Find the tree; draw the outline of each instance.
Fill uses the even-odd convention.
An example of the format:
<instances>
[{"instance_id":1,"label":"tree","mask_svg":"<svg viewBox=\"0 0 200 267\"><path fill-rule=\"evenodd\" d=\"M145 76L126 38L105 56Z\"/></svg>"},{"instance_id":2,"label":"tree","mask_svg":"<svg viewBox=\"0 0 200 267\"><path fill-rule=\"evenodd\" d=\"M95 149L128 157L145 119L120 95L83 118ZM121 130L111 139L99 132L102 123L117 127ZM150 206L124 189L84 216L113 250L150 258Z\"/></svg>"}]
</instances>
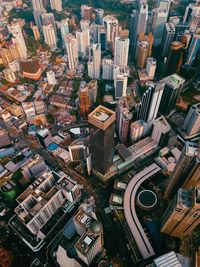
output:
<instances>
[{"instance_id":1,"label":"tree","mask_svg":"<svg viewBox=\"0 0 200 267\"><path fill-rule=\"evenodd\" d=\"M46 114L46 118L48 122L48 123L53 124L55 123L55 119L51 113L47 113L49 114Z\"/></svg>"}]
</instances>

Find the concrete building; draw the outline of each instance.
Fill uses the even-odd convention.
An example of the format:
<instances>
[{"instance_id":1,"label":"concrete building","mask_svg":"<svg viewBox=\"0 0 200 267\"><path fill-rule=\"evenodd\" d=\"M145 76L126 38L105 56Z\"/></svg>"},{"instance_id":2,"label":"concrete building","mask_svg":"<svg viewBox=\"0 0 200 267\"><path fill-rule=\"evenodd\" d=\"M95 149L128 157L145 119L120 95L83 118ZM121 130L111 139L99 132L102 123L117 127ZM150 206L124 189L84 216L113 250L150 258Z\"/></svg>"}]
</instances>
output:
<instances>
[{"instance_id":1,"label":"concrete building","mask_svg":"<svg viewBox=\"0 0 200 267\"><path fill-rule=\"evenodd\" d=\"M98 9L95 9L96 19L96 24L103 25L104 10L100 8L96 8Z\"/></svg>"},{"instance_id":2,"label":"concrete building","mask_svg":"<svg viewBox=\"0 0 200 267\"><path fill-rule=\"evenodd\" d=\"M57 82L55 77L55 73L51 70L49 71L47 71L47 78L48 84L52 85L56 85Z\"/></svg>"},{"instance_id":3,"label":"concrete building","mask_svg":"<svg viewBox=\"0 0 200 267\"><path fill-rule=\"evenodd\" d=\"M129 131L130 125L132 118L132 114L127 108L123 108L120 112L120 120L118 130L119 140L120 138L121 143L126 143L127 139L129 135Z\"/></svg>"},{"instance_id":4,"label":"concrete building","mask_svg":"<svg viewBox=\"0 0 200 267\"><path fill-rule=\"evenodd\" d=\"M180 188L185 183L186 188L187 186L188 180L194 175L195 175L196 170L198 170L200 162L199 161L200 156L199 153L199 148L198 143L192 142L187 141L183 150L182 151L178 161L170 177L170 179L167 187L165 191L165 198L169 198L173 196L179 187Z\"/></svg>"},{"instance_id":5,"label":"concrete building","mask_svg":"<svg viewBox=\"0 0 200 267\"><path fill-rule=\"evenodd\" d=\"M148 57L149 43L146 41L138 41L137 44L137 50L136 55L137 67L140 68L144 68L146 66L146 62Z\"/></svg>"},{"instance_id":6,"label":"concrete building","mask_svg":"<svg viewBox=\"0 0 200 267\"><path fill-rule=\"evenodd\" d=\"M157 119L153 121L153 128L152 132L151 137L158 145L162 147L166 145L168 141L169 137L169 134L171 130L171 128L170 126L164 117L165 116L162 116Z\"/></svg>"},{"instance_id":7,"label":"concrete building","mask_svg":"<svg viewBox=\"0 0 200 267\"><path fill-rule=\"evenodd\" d=\"M89 28L90 24L90 20L83 19L81 20L80 21L80 25L81 31L85 30L85 29Z\"/></svg>"},{"instance_id":8,"label":"concrete building","mask_svg":"<svg viewBox=\"0 0 200 267\"><path fill-rule=\"evenodd\" d=\"M2 62L4 66L8 66L9 62L10 64L14 59L11 53L12 52L8 50L10 49L0 47L0 55Z\"/></svg>"},{"instance_id":9,"label":"concrete building","mask_svg":"<svg viewBox=\"0 0 200 267\"><path fill-rule=\"evenodd\" d=\"M81 5L81 16L83 19L90 20L92 16L92 14L93 8L89 6L85 5Z\"/></svg>"},{"instance_id":10,"label":"concrete building","mask_svg":"<svg viewBox=\"0 0 200 267\"><path fill-rule=\"evenodd\" d=\"M40 39L40 33L38 27L39 26L33 25L31 28L33 32L34 38L36 41Z\"/></svg>"},{"instance_id":11,"label":"concrete building","mask_svg":"<svg viewBox=\"0 0 200 267\"><path fill-rule=\"evenodd\" d=\"M89 96L91 104L94 104L96 102L97 96L98 85L97 84L97 80L91 80L87 85Z\"/></svg>"},{"instance_id":12,"label":"concrete building","mask_svg":"<svg viewBox=\"0 0 200 267\"><path fill-rule=\"evenodd\" d=\"M130 138L132 143L136 142L144 136L145 132L145 122L141 120L137 120L139 121L132 122L130 126Z\"/></svg>"},{"instance_id":13,"label":"concrete building","mask_svg":"<svg viewBox=\"0 0 200 267\"><path fill-rule=\"evenodd\" d=\"M93 44L89 49L89 53L88 70L88 74L91 78L96 79L100 79L101 73L101 44L97 43L99 44Z\"/></svg>"},{"instance_id":14,"label":"concrete building","mask_svg":"<svg viewBox=\"0 0 200 267\"><path fill-rule=\"evenodd\" d=\"M61 20L60 27L61 35L63 46L64 47L66 47L65 40L65 35L69 33L69 20L68 18L66 19Z\"/></svg>"},{"instance_id":15,"label":"concrete building","mask_svg":"<svg viewBox=\"0 0 200 267\"><path fill-rule=\"evenodd\" d=\"M37 136L41 145L42 146L46 148L50 145L53 141L50 131L47 129L42 129L37 132Z\"/></svg>"},{"instance_id":16,"label":"concrete building","mask_svg":"<svg viewBox=\"0 0 200 267\"><path fill-rule=\"evenodd\" d=\"M7 25L8 30L12 35L12 41L14 44L18 44L19 46L20 52L20 56L21 54L22 58L27 58L27 49L23 34L22 35L22 31L18 21L12 21L11 23Z\"/></svg>"},{"instance_id":17,"label":"concrete building","mask_svg":"<svg viewBox=\"0 0 200 267\"><path fill-rule=\"evenodd\" d=\"M42 0L32 0L31 3L32 1L32 5L34 12L35 10L42 11L44 9Z\"/></svg>"},{"instance_id":18,"label":"concrete building","mask_svg":"<svg viewBox=\"0 0 200 267\"><path fill-rule=\"evenodd\" d=\"M82 87L80 86L78 94L79 98L79 106L80 116L83 118L87 118L88 114L89 114L90 110L91 107L89 94L87 86L82 86Z\"/></svg>"},{"instance_id":19,"label":"concrete building","mask_svg":"<svg viewBox=\"0 0 200 267\"><path fill-rule=\"evenodd\" d=\"M116 65L123 66L127 66L128 64L129 45L129 38L119 37L115 37L115 47L114 58L114 62Z\"/></svg>"},{"instance_id":20,"label":"concrete building","mask_svg":"<svg viewBox=\"0 0 200 267\"><path fill-rule=\"evenodd\" d=\"M97 43L100 43L101 45L101 50L104 51L107 49L107 41L106 36L107 32L106 31L106 27L104 26L98 26L97 31Z\"/></svg>"},{"instance_id":21,"label":"concrete building","mask_svg":"<svg viewBox=\"0 0 200 267\"><path fill-rule=\"evenodd\" d=\"M68 58L69 69L72 70L76 70L76 69L78 65L78 47L76 38L71 34L67 34L66 36L65 34L65 41L66 47Z\"/></svg>"},{"instance_id":22,"label":"concrete building","mask_svg":"<svg viewBox=\"0 0 200 267\"><path fill-rule=\"evenodd\" d=\"M173 267L175 266L180 267L184 266L185 267L190 267L190 258L187 257L180 254L176 253L173 251L171 251L153 260L153 264L152 267L154 266L157 267L165 267L163 266Z\"/></svg>"},{"instance_id":23,"label":"concrete building","mask_svg":"<svg viewBox=\"0 0 200 267\"><path fill-rule=\"evenodd\" d=\"M103 228L101 223L94 218L89 214L81 209L80 209L73 219L77 233L81 236L80 238L75 245L75 248L79 258L88 266L90 266L94 260L96 255L103 250Z\"/></svg>"},{"instance_id":24,"label":"concrete building","mask_svg":"<svg viewBox=\"0 0 200 267\"><path fill-rule=\"evenodd\" d=\"M17 199L17 202L20 204L15 208L15 212L19 219L28 229L33 235L37 235L44 239L44 235L40 231L45 224L47 223L60 207L62 207L64 203L68 201L71 203L75 201L79 198L81 194L79 185L69 176L63 172L57 173L49 171L46 171L37 178Z\"/></svg>"},{"instance_id":25,"label":"concrete building","mask_svg":"<svg viewBox=\"0 0 200 267\"><path fill-rule=\"evenodd\" d=\"M190 109L183 124L183 129L185 133L189 136L194 136L200 134L200 103L193 105Z\"/></svg>"},{"instance_id":26,"label":"concrete building","mask_svg":"<svg viewBox=\"0 0 200 267\"><path fill-rule=\"evenodd\" d=\"M127 89L127 85L129 73L129 71L128 67L115 66L114 69L114 80L115 94L115 98L117 99L123 97L125 97L127 93L126 91Z\"/></svg>"},{"instance_id":27,"label":"concrete building","mask_svg":"<svg viewBox=\"0 0 200 267\"><path fill-rule=\"evenodd\" d=\"M32 58L30 59L23 59L19 61L20 70L21 70L23 77L28 78L26 79L36 80L34 81L40 80L42 74L42 70L39 62L37 58Z\"/></svg>"},{"instance_id":28,"label":"concrete building","mask_svg":"<svg viewBox=\"0 0 200 267\"><path fill-rule=\"evenodd\" d=\"M48 168L44 161L44 160L40 155L36 154L36 155L29 159L26 163L21 169L23 176L23 177L29 181L33 181L34 180L40 175L44 172L47 171Z\"/></svg>"},{"instance_id":29,"label":"concrete building","mask_svg":"<svg viewBox=\"0 0 200 267\"><path fill-rule=\"evenodd\" d=\"M43 27L43 31L45 42L50 48L51 51L55 51L57 48L57 39L56 34L54 28L52 24L48 24L50 25L44 25Z\"/></svg>"},{"instance_id":30,"label":"concrete building","mask_svg":"<svg viewBox=\"0 0 200 267\"><path fill-rule=\"evenodd\" d=\"M5 129L1 128L0 129L0 148L2 148L8 146L12 144L11 139L8 133Z\"/></svg>"},{"instance_id":31,"label":"concrete building","mask_svg":"<svg viewBox=\"0 0 200 267\"><path fill-rule=\"evenodd\" d=\"M105 57L105 58L102 59L102 78L105 80L113 80L113 75L114 63L112 59L110 58Z\"/></svg>"},{"instance_id":32,"label":"concrete building","mask_svg":"<svg viewBox=\"0 0 200 267\"><path fill-rule=\"evenodd\" d=\"M87 28L83 30L77 30L76 33L76 37L78 49L79 56L82 58L84 58L88 53L89 48L90 44L90 35L89 28Z\"/></svg>"},{"instance_id":33,"label":"concrete building","mask_svg":"<svg viewBox=\"0 0 200 267\"><path fill-rule=\"evenodd\" d=\"M115 120L115 112L102 106L98 106L95 110L88 115L88 121L91 125L90 137L91 147L92 161L93 169L97 172L104 175L109 169L112 165L113 161L114 149L114 142Z\"/></svg>"},{"instance_id":34,"label":"concrete building","mask_svg":"<svg viewBox=\"0 0 200 267\"><path fill-rule=\"evenodd\" d=\"M153 27L154 43L152 44L156 47L161 44L163 32L166 22L167 22L168 12L166 9L157 8L155 11Z\"/></svg>"},{"instance_id":35,"label":"concrete building","mask_svg":"<svg viewBox=\"0 0 200 267\"><path fill-rule=\"evenodd\" d=\"M200 215L200 192L199 188L188 189L186 190L179 188L177 193L174 197L164 214L162 218L161 231L162 232L169 235L183 239L186 236L191 234L194 228L198 225L199 225Z\"/></svg>"},{"instance_id":36,"label":"concrete building","mask_svg":"<svg viewBox=\"0 0 200 267\"><path fill-rule=\"evenodd\" d=\"M15 73L11 71L11 70L7 68L8 69L4 69L3 72L4 77L7 81L11 83L15 83L16 79Z\"/></svg>"},{"instance_id":37,"label":"concrete building","mask_svg":"<svg viewBox=\"0 0 200 267\"><path fill-rule=\"evenodd\" d=\"M166 64L165 69L165 76L170 75L176 73L178 73L182 64L183 50L183 44L181 42L173 41L171 44L169 53Z\"/></svg>"},{"instance_id":38,"label":"concrete building","mask_svg":"<svg viewBox=\"0 0 200 267\"><path fill-rule=\"evenodd\" d=\"M111 42L111 31L112 25L117 24L118 24L118 19L117 19L114 17L110 15L108 15L104 17L103 20L104 25L106 28L106 39L108 43Z\"/></svg>"},{"instance_id":39,"label":"concrete building","mask_svg":"<svg viewBox=\"0 0 200 267\"><path fill-rule=\"evenodd\" d=\"M155 59L151 57L152 58L147 58L146 71L147 74L149 79L152 80L153 80L155 75L157 63L156 59Z\"/></svg>"},{"instance_id":40,"label":"concrete building","mask_svg":"<svg viewBox=\"0 0 200 267\"><path fill-rule=\"evenodd\" d=\"M52 10L57 10L58 12L62 11L63 7L62 9L62 0L50 0L51 11Z\"/></svg>"}]
</instances>

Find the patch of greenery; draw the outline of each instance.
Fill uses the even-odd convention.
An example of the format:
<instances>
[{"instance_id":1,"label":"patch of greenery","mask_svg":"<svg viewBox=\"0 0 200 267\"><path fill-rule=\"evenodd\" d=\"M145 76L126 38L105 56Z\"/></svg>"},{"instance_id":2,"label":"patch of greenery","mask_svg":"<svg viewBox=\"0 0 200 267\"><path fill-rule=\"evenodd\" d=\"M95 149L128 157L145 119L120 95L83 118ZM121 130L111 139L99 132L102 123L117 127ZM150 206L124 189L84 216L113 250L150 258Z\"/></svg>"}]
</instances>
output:
<instances>
[{"instance_id":1,"label":"patch of greenery","mask_svg":"<svg viewBox=\"0 0 200 267\"><path fill-rule=\"evenodd\" d=\"M48 122L48 123L53 124L55 123L55 119L53 115L51 113L47 113L49 114L46 114L46 118Z\"/></svg>"}]
</instances>

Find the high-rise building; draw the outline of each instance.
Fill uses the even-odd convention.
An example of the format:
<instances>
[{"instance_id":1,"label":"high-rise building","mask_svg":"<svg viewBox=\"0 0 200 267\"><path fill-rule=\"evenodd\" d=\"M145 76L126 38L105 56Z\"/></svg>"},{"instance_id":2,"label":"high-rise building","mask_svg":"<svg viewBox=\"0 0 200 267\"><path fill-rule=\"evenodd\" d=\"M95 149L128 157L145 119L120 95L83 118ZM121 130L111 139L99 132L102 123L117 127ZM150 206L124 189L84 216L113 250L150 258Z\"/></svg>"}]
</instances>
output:
<instances>
[{"instance_id":1,"label":"high-rise building","mask_svg":"<svg viewBox=\"0 0 200 267\"><path fill-rule=\"evenodd\" d=\"M185 120L183 125L183 129L188 136L194 136L198 134L200 134L200 103L193 105L190 109Z\"/></svg>"},{"instance_id":2,"label":"high-rise building","mask_svg":"<svg viewBox=\"0 0 200 267\"><path fill-rule=\"evenodd\" d=\"M169 132L170 134L171 129L170 125L169 125L164 116L162 116L153 121L153 128L152 132L151 137L158 145L162 147L166 145L168 141L169 137Z\"/></svg>"},{"instance_id":3,"label":"high-rise building","mask_svg":"<svg viewBox=\"0 0 200 267\"><path fill-rule=\"evenodd\" d=\"M198 188L189 189L185 190L181 188L179 188L177 193L171 202L164 214L162 218L161 232L176 237L183 239L185 237L191 234L194 229L198 224L199 226L200 214L200 189Z\"/></svg>"},{"instance_id":4,"label":"high-rise building","mask_svg":"<svg viewBox=\"0 0 200 267\"><path fill-rule=\"evenodd\" d=\"M168 12L170 7L171 1L169 0L158 0L157 3L157 8L164 9Z\"/></svg>"},{"instance_id":5,"label":"high-rise building","mask_svg":"<svg viewBox=\"0 0 200 267\"><path fill-rule=\"evenodd\" d=\"M42 10L44 11L38 10L34 10L33 13L33 15L35 23L40 31L42 31L42 14L46 11Z\"/></svg>"},{"instance_id":6,"label":"high-rise building","mask_svg":"<svg viewBox=\"0 0 200 267\"><path fill-rule=\"evenodd\" d=\"M146 70L147 76L148 74L148 79L153 80L154 78L157 64L156 59L155 59L151 57L152 58L147 58Z\"/></svg>"},{"instance_id":7,"label":"high-rise building","mask_svg":"<svg viewBox=\"0 0 200 267\"><path fill-rule=\"evenodd\" d=\"M68 26L69 19L63 19L62 21L61 19L60 27L62 42L64 47L66 46L65 41L65 35L69 33L69 24Z\"/></svg>"},{"instance_id":8,"label":"high-rise building","mask_svg":"<svg viewBox=\"0 0 200 267\"><path fill-rule=\"evenodd\" d=\"M3 74L5 79L6 80L11 83L14 83L16 81L16 77L15 73L10 70L10 69L7 68L3 70Z\"/></svg>"},{"instance_id":9,"label":"high-rise building","mask_svg":"<svg viewBox=\"0 0 200 267\"><path fill-rule=\"evenodd\" d=\"M139 121L132 122L130 126L130 138L132 143L135 142L136 142L140 139L145 135L145 122L141 120L137 120Z\"/></svg>"},{"instance_id":10,"label":"high-rise building","mask_svg":"<svg viewBox=\"0 0 200 267\"><path fill-rule=\"evenodd\" d=\"M168 56L168 55L172 41L173 41L175 33L175 28L173 24L171 23L166 23L164 28L162 37L161 46L161 53L163 58Z\"/></svg>"},{"instance_id":11,"label":"high-rise building","mask_svg":"<svg viewBox=\"0 0 200 267\"><path fill-rule=\"evenodd\" d=\"M93 216L86 212L82 209L80 209L74 217L73 220L77 233L81 236L80 238L75 245L75 249L79 258L88 266L89 266L93 263L96 256L103 248L103 229L102 224L98 221L96 220L96 216Z\"/></svg>"},{"instance_id":12,"label":"high-rise building","mask_svg":"<svg viewBox=\"0 0 200 267\"><path fill-rule=\"evenodd\" d=\"M158 8L157 10L156 8L155 14L153 28L154 42L153 44L155 47L161 44L162 37L164 28L167 21L167 19L168 13L166 9L162 9Z\"/></svg>"},{"instance_id":13,"label":"high-rise building","mask_svg":"<svg viewBox=\"0 0 200 267\"><path fill-rule=\"evenodd\" d=\"M51 51L55 51L57 48L57 41L56 34L54 28L52 24L48 24L50 25L44 25L43 27L43 31L45 42L49 47L50 47Z\"/></svg>"},{"instance_id":14,"label":"high-rise building","mask_svg":"<svg viewBox=\"0 0 200 267\"><path fill-rule=\"evenodd\" d=\"M98 87L97 80L91 80L87 85L89 95L91 104L92 106L96 101L97 97L97 93Z\"/></svg>"},{"instance_id":15,"label":"high-rise building","mask_svg":"<svg viewBox=\"0 0 200 267\"><path fill-rule=\"evenodd\" d=\"M182 63L183 51L183 44L181 42L173 41L171 44L171 45L169 53L166 64L165 71L165 76L175 73L178 73L180 69Z\"/></svg>"},{"instance_id":16,"label":"high-rise building","mask_svg":"<svg viewBox=\"0 0 200 267\"><path fill-rule=\"evenodd\" d=\"M42 20L42 24L43 26L47 26L51 24L53 27L56 35L57 37L57 31L56 24L55 20L54 15L55 14L51 13L42 12L41 15Z\"/></svg>"},{"instance_id":17,"label":"high-rise building","mask_svg":"<svg viewBox=\"0 0 200 267\"><path fill-rule=\"evenodd\" d=\"M128 64L129 45L129 38L117 37L115 39L115 48L114 57L114 61L116 65L125 66L129 65Z\"/></svg>"},{"instance_id":18,"label":"high-rise building","mask_svg":"<svg viewBox=\"0 0 200 267\"><path fill-rule=\"evenodd\" d=\"M108 15L103 18L104 25L106 28L107 36L106 34L107 38L106 39L108 43L111 42L111 37L112 25L118 24L118 19L117 19L114 17L110 15Z\"/></svg>"},{"instance_id":19,"label":"high-rise building","mask_svg":"<svg viewBox=\"0 0 200 267\"><path fill-rule=\"evenodd\" d=\"M106 35L106 27L104 26L99 26L97 30L97 43L100 43L101 45L101 50L104 51L105 51L107 46Z\"/></svg>"},{"instance_id":20,"label":"high-rise building","mask_svg":"<svg viewBox=\"0 0 200 267\"><path fill-rule=\"evenodd\" d=\"M133 11L131 19L130 31L131 33L131 42L134 48L136 47L138 35L140 33L146 33L147 20L148 16L148 5L146 0L140 0L139 2L137 11Z\"/></svg>"},{"instance_id":21,"label":"high-rise building","mask_svg":"<svg viewBox=\"0 0 200 267\"><path fill-rule=\"evenodd\" d=\"M51 11L52 10L57 10L58 12L62 11L63 7L62 9L62 0L50 0Z\"/></svg>"},{"instance_id":22,"label":"high-rise building","mask_svg":"<svg viewBox=\"0 0 200 267\"><path fill-rule=\"evenodd\" d=\"M96 24L103 25L104 10L100 8L96 9L95 10L96 20Z\"/></svg>"},{"instance_id":23,"label":"high-rise building","mask_svg":"<svg viewBox=\"0 0 200 267\"><path fill-rule=\"evenodd\" d=\"M8 50L10 49L0 47L0 56L4 66L8 66L8 64L12 62L14 59L11 53L12 52Z\"/></svg>"},{"instance_id":24,"label":"high-rise building","mask_svg":"<svg viewBox=\"0 0 200 267\"><path fill-rule=\"evenodd\" d=\"M99 44L93 44L89 49L89 53L88 70L88 74L91 78L96 79L100 79L101 71L101 44L97 43Z\"/></svg>"},{"instance_id":25,"label":"high-rise building","mask_svg":"<svg viewBox=\"0 0 200 267\"><path fill-rule=\"evenodd\" d=\"M83 30L77 30L76 33L76 37L78 48L78 52L80 57L84 58L88 53L88 51L90 44L90 35L89 28L87 28Z\"/></svg>"},{"instance_id":26,"label":"high-rise building","mask_svg":"<svg viewBox=\"0 0 200 267\"><path fill-rule=\"evenodd\" d=\"M83 19L81 20L80 21L80 27L81 31L85 30L85 29L89 28L90 24L90 21L88 20Z\"/></svg>"},{"instance_id":27,"label":"high-rise building","mask_svg":"<svg viewBox=\"0 0 200 267\"><path fill-rule=\"evenodd\" d=\"M200 48L200 34L194 34L192 38L192 40L189 46L188 54L186 59L185 66L188 69L190 69L192 65L192 64L194 61Z\"/></svg>"},{"instance_id":28,"label":"high-rise building","mask_svg":"<svg viewBox=\"0 0 200 267\"><path fill-rule=\"evenodd\" d=\"M92 14L93 8L89 6L85 5L81 5L81 16L83 19L90 20L92 16Z\"/></svg>"},{"instance_id":29,"label":"high-rise building","mask_svg":"<svg viewBox=\"0 0 200 267\"><path fill-rule=\"evenodd\" d=\"M48 84L52 85L56 85L57 81L56 80L54 71L50 70L51 71L47 71L47 78Z\"/></svg>"},{"instance_id":30,"label":"high-rise building","mask_svg":"<svg viewBox=\"0 0 200 267\"><path fill-rule=\"evenodd\" d=\"M79 104L80 116L86 118L88 116L90 109L90 101L89 94L87 86L83 86L85 85L81 86L80 85L79 92Z\"/></svg>"},{"instance_id":31,"label":"high-rise building","mask_svg":"<svg viewBox=\"0 0 200 267\"><path fill-rule=\"evenodd\" d=\"M147 41L138 41L137 44L137 50L136 55L137 67L140 68L144 68L146 65L146 63L148 56L149 45Z\"/></svg>"},{"instance_id":32,"label":"high-rise building","mask_svg":"<svg viewBox=\"0 0 200 267\"><path fill-rule=\"evenodd\" d=\"M174 169L170 177L169 183L166 189L165 193L165 197L168 198L172 197L175 193L177 189L181 187L187 179L189 174L190 178L193 174L190 172L195 172L196 168L198 168L200 163L198 159L197 161L197 157L199 157L199 153L198 149L199 149L198 143L186 141L184 149L183 149Z\"/></svg>"},{"instance_id":33,"label":"high-rise building","mask_svg":"<svg viewBox=\"0 0 200 267\"><path fill-rule=\"evenodd\" d=\"M167 77L162 80L165 84L164 90L160 105L159 109L159 113L163 114L164 115L168 115L175 107L177 101L180 95L183 85L185 81L183 78L176 74L173 74Z\"/></svg>"},{"instance_id":34,"label":"high-rise building","mask_svg":"<svg viewBox=\"0 0 200 267\"><path fill-rule=\"evenodd\" d=\"M148 11L148 16L146 30L146 34L152 33L153 29L154 20L155 16L155 11L154 10L149 12Z\"/></svg>"},{"instance_id":35,"label":"high-rise building","mask_svg":"<svg viewBox=\"0 0 200 267\"><path fill-rule=\"evenodd\" d=\"M118 127L117 131L118 129L119 140L120 138L121 143L126 143L127 139L129 135L129 131L130 125L132 118L132 114L126 107L121 109L120 108L116 110L121 114L118 115L117 113L117 117L119 117Z\"/></svg>"},{"instance_id":36,"label":"high-rise building","mask_svg":"<svg viewBox=\"0 0 200 267\"><path fill-rule=\"evenodd\" d=\"M36 11L42 11L44 9L43 5L42 0L32 0L32 6L34 11L38 10Z\"/></svg>"},{"instance_id":37,"label":"high-rise building","mask_svg":"<svg viewBox=\"0 0 200 267\"><path fill-rule=\"evenodd\" d=\"M146 122L151 121L157 118L157 116L160 105L164 90L164 86L165 86L164 82L161 81L156 84L152 83L149 84L149 88L146 91L143 96L140 104L137 118L142 120Z\"/></svg>"},{"instance_id":38,"label":"high-rise building","mask_svg":"<svg viewBox=\"0 0 200 267\"><path fill-rule=\"evenodd\" d=\"M127 83L128 81L129 71L128 67L115 66L114 69L114 80L115 94L115 98L117 99L123 97L125 97L127 94Z\"/></svg>"},{"instance_id":39,"label":"high-rise building","mask_svg":"<svg viewBox=\"0 0 200 267\"><path fill-rule=\"evenodd\" d=\"M102 59L102 78L105 80L113 80L113 75L114 63L112 59L110 58L105 57L105 58Z\"/></svg>"},{"instance_id":40,"label":"high-rise building","mask_svg":"<svg viewBox=\"0 0 200 267\"><path fill-rule=\"evenodd\" d=\"M69 67L71 70L75 70L77 68L78 64L78 50L77 41L75 37L71 34L67 34L66 36L65 34L65 41L68 58L68 61Z\"/></svg>"},{"instance_id":41,"label":"high-rise building","mask_svg":"<svg viewBox=\"0 0 200 267\"><path fill-rule=\"evenodd\" d=\"M103 106L98 106L95 110L88 115L88 121L92 127L91 126L90 139L91 145L92 163L93 169L94 171L103 175L107 172L112 165L113 164L114 148L114 143L115 121L115 112Z\"/></svg>"},{"instance_id":42,"label":"high-rise building","mask_svg":"<svg viewBox=\"0 0 200 267\"><path fill-rule=\"evenodd\" d=\"M40 33L38 29L38 26L34 25L31 27L31 28L33 32L34 38L35 40L39 40L40 38Z\"/></svg>"},{"instance_id":43,"label":"high-rise building","mask_svg":"<svg viewBox=\"0 0 200 267\"><path fill-rule=\"evenodd\" d=\"M27 49L26 45L22 32L21 28L18 22L19 21L13 21L6 27L8 27L8 31L12 34L12 41L14 44L18 44L19 46L20 52L20 56L21 54L22 58L27 58Z\"/></svg>"}]
</instances>

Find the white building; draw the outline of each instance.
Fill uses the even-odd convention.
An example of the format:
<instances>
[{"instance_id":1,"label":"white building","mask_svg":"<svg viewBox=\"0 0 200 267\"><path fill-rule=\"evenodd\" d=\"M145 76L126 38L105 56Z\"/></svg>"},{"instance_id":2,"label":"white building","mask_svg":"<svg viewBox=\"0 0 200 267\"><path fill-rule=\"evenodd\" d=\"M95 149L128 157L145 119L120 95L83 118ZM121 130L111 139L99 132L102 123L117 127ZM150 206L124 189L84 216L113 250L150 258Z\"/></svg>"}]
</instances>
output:
<instances>
[{"instance_id":1,"label":"white building","mask_svg":"<svg viewBox=\"0 0 200 267\"><path fill-rule=\"evenodd\" d=\"M128 67L115 66L114 69L114 80L115 94L115 98L119 98L124 97L127 95L127 85L129 73L129 71Z\"/></svg>"},{"instance_id":2,"label":"white building","mask_svg":"<svg viewBox=\"0 0 200 267\"><path fill-rule=\"evenodd\" d=\"M65 34L65 41L66 47L68 58L69 69L71 70L75 70L77 68L78 64L78 50L77 41L75 37L71 34L67 34L66 36Z\"/></svg>"},{"instance_id":3,"label":"white building","mask_svg":"<svg viewBox=\"0 0 200 267\"><path fill-rule=\"evenodd\" d=\"M80 22L80 27L82 31L85 29L87 29L90 25L90 21L85 19L82 19Z\"/></svg>"},{"instance_id":4,"label":"white building","mask_svg":"<svg viewBox=\"0 0 200 267\"><path fill-rule=\"evenodd\" d=\"M3 71L4 77L8 82L13 83L15 82L16 78L15 73L11 71L11 70L7 68L8 69L4 69Z\"/></svg>"},{"instance_id":5,"label":"white building","mask_svg":"<svg viewBox=\"0 0 200 267\"><path fill-rule=\"evenodd\" d=\"M150 79L154 79L156 69L157 63L156 64L156 59L152 58L148 58L147 60L146 69L147 74L149 78Z\"/></svg>"},{"instance_id":6,"label":"white building","mask_svg":"<svg viewBox=\"0 0 200 267\"><path fill-rule=\"evenodd\" d=\"M55 73L51 70L47 72L47 80L50 85L55 85L57 82L55 77Z\"/></svg>"},{"instance_id":7,"label":"white building","mask_svg":"<svg viewBox=\"0 0 200 267\"><path fill-rule=\"evenodd\" d=\"M106 34L107 38L107 42L111 42L111 33L112 25L114 24L118 24L118 19L117 19L114 17L110 15L108 15L103 18L103 22L106 27L106 32L107 32Z\"/></svg>"},{"instance_id":8,"label":"white building","mask_svg":"<svg viewBox=\"0 0 200 267\"><path fill-rule=\"evenodd\" d=\"M85 28L85 29L81 31L82 30L77 30L76 33L76 37L78 48L78 52L80 57L84 58L87 55L90 43L90 33L89 28Z\"/></svg>"},{"instance_id":9,"label":"white building","mask_svg":"<svg viewBox=\"0 0 200 267\"><path fill-rule=\"evenodd\" d=\"M46 26L44 24L43 29L43 31L45 42L50 48L52 52L53 51L57 49L57 41L56 34L54 28L52 24L50 24Z\"/></svg>"},{"instance_id":10,"label":"white building","mask_svg":"<svg viewBox=\"0 0 200 267\"><path fill-rule=\"evenodd\" d=\"M125 66L129 65L128 64L129 45L129 38L119 37L115 37L115 46L114 57L114 61L116 65Z\"/></svg>"},{"instance_id":11,"label":"white building","mask_svg":"<svg viewBox=\"0 0 200 267\"><path fill-rule=\"evenodd\" d=\"M7 28L8 26L8 30L12 35L12 41L14 44L18 44L20 49L20 54L22 57L23 58L27 58L27 49L26 45L22 32L21 28L18 22L16 21L14 21L9 24L8 24Z\"/></svg>"},{"instance_id":12,"label":"white building","mask_svg":"<svg viewBox=\"0 0 200 267\"><path fill-rule=\"evenodd\" d=\"M136 142L137 141L144 136L145 130L145 125L144 121L140 120L134 122L132 122L130 128L130 138L132 142Z\"/></svg>"},{"instance_id":13,"label":"white building","mask_svg":"<svg viewBox=\"0 0 200 267\"><path fill-rule=\"evenodd\" d=\"M112 59L108 58L103 58L102 61L102 79L107 80L113 80L113 75L114 63Z\"/></svg>"},{"instance_id":14,"label":"white building","mask_svg":"<svg viewBox=\"0 0 200 267\"><path fill-rule=\"evenodd\" d=\"M34 11L42 11L44 9L43 5L42 0L32 0L32 6Z\"/></svg>"},{"instance_id":15,"label":"white building","mask_svg":"<svg viewBox=\"0 0 200 267\"><path fill-rule=\"evenodd\" d=\"M101 44L97 43L99 44L93 44L89 49L89 53L90 57L88 63L88 74L91 78L96 79L100 79L101 71Z\"/></svg>"},{"instance_id":16,"label":"white building","mask_svg":"<svg viewBox=\"0 0 200 267\"><path fill-rule=\"evenodd\" d=\"M200 134L200 103L197 104L193 105L190 109L185 120L183 125L183 129L189 137L195 135Z\"/></svg>"},{"instance_id":17,"label":"white building","mask_svg":"<svg viewBox=\"0 0 200 267\"><path fill-rule=\"evenodd\" d=\"M65 47L65 35L69 33L69 27L68 23L69 19L63 19L65 20L61 20L60 27L61 34L63 46Z\"/></svg>"},{"instance_id":18,"label":"white building","mask_svg":"<svg viewBox=\"0 0 200 267\"><path fill-rule=\"evenodd\" d=\"M170 125L169 125L164 116L162 116L155 120L154 120L153 124L153 128L152 132L151 137L158 145L165 143L167 139L166 138L168 135L171 129Z\"/></svg>"},{"instance_id":19,"label":"white building","mask_svg":"<svg viewBox=\"0 0 200 267\"><path fill-rule=\"evenodd\" d=\"M52 10L57 10L58 12L62 11L63 7L62 9L62 0L50 0L51 11Z\"/></svg>"}]
</instances>

